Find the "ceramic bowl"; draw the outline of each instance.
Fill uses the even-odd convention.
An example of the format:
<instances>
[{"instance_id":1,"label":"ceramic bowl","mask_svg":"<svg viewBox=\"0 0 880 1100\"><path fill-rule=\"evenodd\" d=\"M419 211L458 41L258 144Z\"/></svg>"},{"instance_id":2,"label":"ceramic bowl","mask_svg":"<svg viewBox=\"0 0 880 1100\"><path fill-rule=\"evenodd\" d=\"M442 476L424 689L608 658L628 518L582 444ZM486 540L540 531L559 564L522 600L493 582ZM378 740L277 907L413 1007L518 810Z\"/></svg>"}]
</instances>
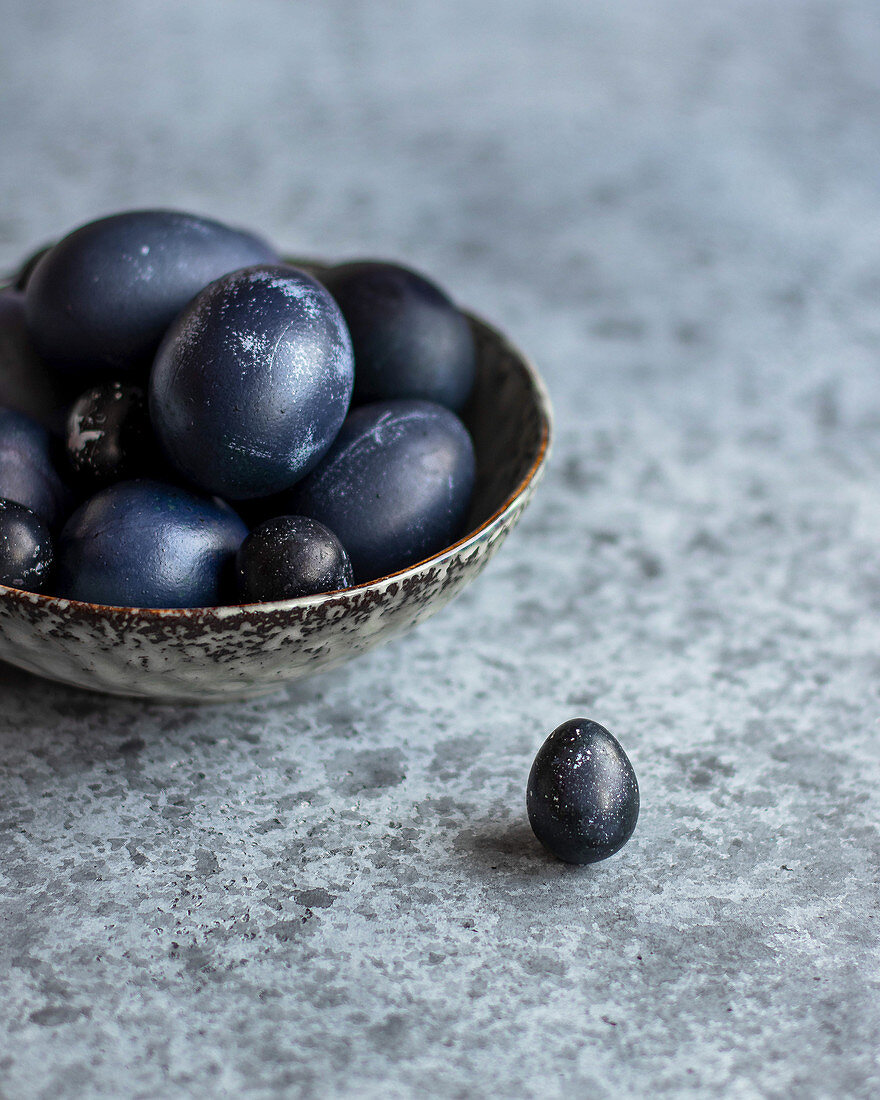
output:
<instances>
[{"instance_id":1,"label":"ceramic bowl","mask_svg":"<svg viewBox=\"0 0 880 1100\"><path fill-rule=\"evenodd\" d=\"M469 316L479 353L476 387L463 416L474 440L477 459L477 481L465 536L445 550L402 571L347 590L273 603L223 607L163 610L109 607L30 593L0 585L0 659L43 677L103 693L167 700L219 702L268 694L285 684L338 665L425 621L453 598L481 572L520 517L542 474L550 446L551 416L547 396L536 370L504 337L480 319Z\"/></svg>"}]
</instances>

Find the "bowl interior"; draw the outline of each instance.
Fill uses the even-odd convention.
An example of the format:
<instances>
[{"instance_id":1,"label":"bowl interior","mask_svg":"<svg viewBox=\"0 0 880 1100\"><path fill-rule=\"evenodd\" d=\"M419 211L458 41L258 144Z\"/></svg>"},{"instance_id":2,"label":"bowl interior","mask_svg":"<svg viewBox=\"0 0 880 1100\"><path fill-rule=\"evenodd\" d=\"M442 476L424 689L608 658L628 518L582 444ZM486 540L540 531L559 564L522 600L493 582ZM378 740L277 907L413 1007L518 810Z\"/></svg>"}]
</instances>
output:
<instances>
[{"instance_id":1,"label":"bowl interior","mask_svg":"<svg viewBox=\"0 0 880 1100\"><path fill-rule=\"evenodd\" d=\"M475 448L477 473L475 487L466 525L467 535L475 532L505 508L537 471L544 459L549 439L549 410L546 396L537 375L501 335L479 319L469 315L477 347L478 367L474 390L461 415L471 434Z\"/></svg>"}]
</instances>

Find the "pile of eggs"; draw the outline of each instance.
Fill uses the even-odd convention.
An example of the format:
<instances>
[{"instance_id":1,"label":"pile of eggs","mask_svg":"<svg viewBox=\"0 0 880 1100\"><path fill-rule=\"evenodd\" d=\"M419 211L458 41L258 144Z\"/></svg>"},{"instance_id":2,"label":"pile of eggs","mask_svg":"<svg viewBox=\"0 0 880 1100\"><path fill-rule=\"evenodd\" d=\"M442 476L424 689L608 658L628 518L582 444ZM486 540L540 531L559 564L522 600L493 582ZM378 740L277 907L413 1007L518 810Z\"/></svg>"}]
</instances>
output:
<instances>
[{"instance_id":1,"label":"pile of eggs","mask_svg":"<svg viewBox=\"0 0 880 1100\"><path fill-rule=\"evenodd\" d=\"M352 262L322 271L320 280L287 262L255 235L195 216L165 211L119 213L82 226L25 264L14 285L0 292L0 584L106 605L173 608L278 600L348 587L403 569L449 546L462 532L475 480L474 446L458 414L474 386L475 350L470 324L445 293L425 277L395 264Z\"/></svg>"}]
</instances>

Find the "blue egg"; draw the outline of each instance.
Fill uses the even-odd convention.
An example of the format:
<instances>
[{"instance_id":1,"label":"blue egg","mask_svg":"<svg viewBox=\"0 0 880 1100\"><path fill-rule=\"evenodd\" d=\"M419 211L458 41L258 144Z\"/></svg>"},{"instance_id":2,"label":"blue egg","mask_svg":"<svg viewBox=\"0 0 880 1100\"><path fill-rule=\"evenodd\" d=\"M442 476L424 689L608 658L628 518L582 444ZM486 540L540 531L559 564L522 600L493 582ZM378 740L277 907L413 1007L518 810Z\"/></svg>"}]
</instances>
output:
<instances>
[{"instance_id":1,"label":"blue egg","mask_svg":"<svg viewBox=\"0 0 880 1100\"><path fill-rule=\"evenodd\" d=\"M201 217L163 210L145 210L117 214L83 225L51 248L37 263L27 280L25 288L27 323L39 355L66 372L94 371L98 367L118 372L146 368L167 327L186 304L209 283L228 272L251 264L276 262L279 256L265 242L249 234Z\"/></svg>"},{"instance_id":2,"label":"blue egg","mask_svg":"<svg viewBox=\"0 0 880 1100\"><path fill-rule=\"evenodd\" d=\"M0 408L0 498L14 501L32 510L51 528L58 526L69 510L71 502L70 494L56 470L51 457L53 441L48 431L33 419L13 409Z\"/></svg>"},{"instance_id":3,"label":"blue egg","mask_svg":"<svg viewBox=\"0 0 880 1100\"><path fill-rule=\"evenodd\" d=\"M234 562L236 553L247 534L246 526L229 506L151 479L115 483L94 496L73 513L62 531L58 547L57 592L61 596L105 605L160 608L214 606L224 603L234 590Z\"/></svg>"},{"instance_id":4,"label":"blue egg","mask_svg":"<svg viewBox=\"0 0 880 1100\"><path fill-rule=\"evenodd\" d=\"M284 497L287 511L312 517L333 530L347 551L358 583L396 572L447 547L461 534L476 477L473 445L466 427L452 411L431 402L398 400L364 405L350 414L328 454L313 472Z\"/></svg>"},{"instance_id":5,"label":"blue egg","mask_svg":"<svg viewBox=\"0 0 880 1100\"><path fill-rule=\"evenodd\" d=\"M356 368L355 403L360 404L384 399L411 398L432 401L456 410L461 408L472 390L476 366L475 344L468 320L441 289L423 276L400 265L373 261L342 264L325 272L321 278L340 306L352 337Z\"/></svg>"},{"instance_id":6,"label":"blue egg","mask_svg":"<svg viewBox=\"0 0 880 1100\"><path fill-rule=\"evenodd\" d=\"M233 501L272 495L291 486L313 468L330 447L344 420L352 395L354 367L350 338L339 309L325 288L304 272L285 266L255 267L230 274L204 289L171 326L155 359L149 386L150 411L155 431L173 465L196 485Z\"/></svg>"}]
</instances>

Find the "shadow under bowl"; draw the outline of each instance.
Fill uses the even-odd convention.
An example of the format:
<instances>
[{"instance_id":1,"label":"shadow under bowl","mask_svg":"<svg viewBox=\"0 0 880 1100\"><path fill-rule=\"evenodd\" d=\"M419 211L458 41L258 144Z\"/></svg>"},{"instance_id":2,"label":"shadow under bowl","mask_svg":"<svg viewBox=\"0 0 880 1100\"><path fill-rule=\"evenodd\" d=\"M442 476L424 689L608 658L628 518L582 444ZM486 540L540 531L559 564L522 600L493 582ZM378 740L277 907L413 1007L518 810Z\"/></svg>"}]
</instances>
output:
<instances>
[{"instance_id":1,"label":"shadow under bowl","mask_svg":"<svg viewBox=\"0 0 880 1100\"><path fill-rule=\"evenodd\" d=\"M37 675L94 691L162 700L219 702L268 694L285 684L334 667L428 619L477 577L520 517L541 476L550 447L551 415L545 389L536 370L503 336L481 320L469 315L477 345L477 377L474 391L462 415L472 435L476 452L477 480L466 529L468 533L450 547L400 572L342 591L266 604L164 610L110 607L31 593L0 585L0 659Z\"/></svg>"}]
</instances>

